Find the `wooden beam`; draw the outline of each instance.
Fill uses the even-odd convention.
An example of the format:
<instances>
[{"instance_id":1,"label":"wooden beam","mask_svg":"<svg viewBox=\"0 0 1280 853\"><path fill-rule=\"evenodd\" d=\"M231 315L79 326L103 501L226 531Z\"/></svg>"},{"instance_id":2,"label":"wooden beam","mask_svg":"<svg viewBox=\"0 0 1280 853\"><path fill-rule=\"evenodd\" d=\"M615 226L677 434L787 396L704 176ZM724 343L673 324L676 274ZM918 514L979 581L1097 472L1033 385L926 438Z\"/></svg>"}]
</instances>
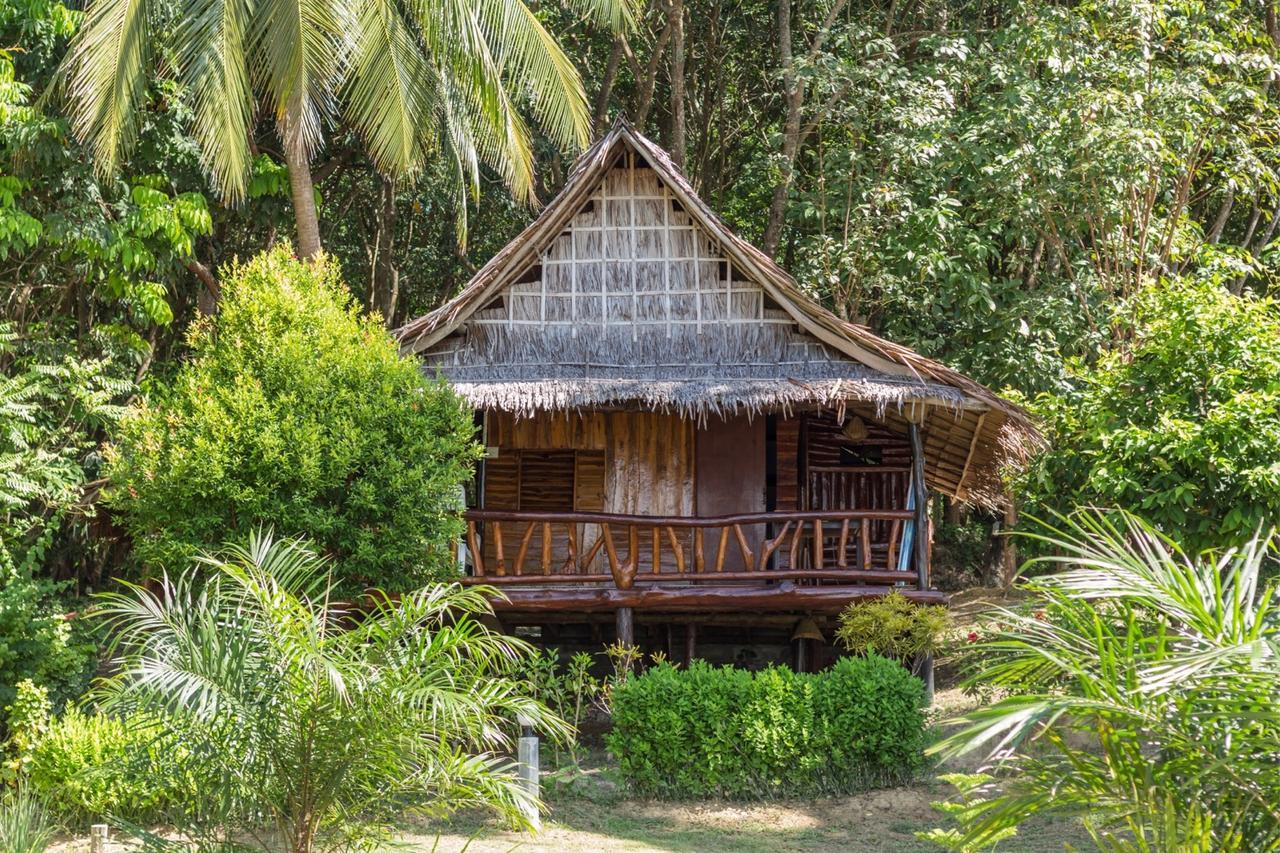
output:
<instances>
[{"instance_id":1,"label":"wooden beam","mask_svg":"<svg viewBox=\"0 0 1280 853\"><path fill-rule=\"evenodd\" d=\"M492 510L469 510L463 515L466 519L478 522L497 521L568 522L643 526L668 525L679 528L722 528L736 524L760 524L793 521L803 522L818 519L828 522L837 522L845 519L856 520L910 520L913 516L909 510L878 509L869 510L779 511L703 517L679 516L656 516L613 514L597 512L560 512Z\"/></svg>"},{"instance_id":2,"label":"wooden beam","mask_svg":"<svg viewBox=\"0 0 1280 853\"><path fill-rule=\"evenodd\" d=\"M905 582L914 583L915 577L912 573L893 570L862 570L848 568L844 569L812 569L760 571L735 571L678 577L669 574L657 577L647 574L635 576L632 585L668 584L675 582L685 585L698 583L709 584L728 582L754 581L763 583L788 580L818 580L841 581L854 585L882 582L889 585ZM462 585L486 585L511 587L565 584L578 585L614 582L614 576L605 573L582 574L559 573L550 575L468 577L457 579Z\"/></svg>"},{"instance_id":3,"label":"wooden beam","mask_svg":"<svg viewBox=\"0 0 1280 853\"><path fill-rule=\"evenodd\" d=\"M628 606L617 607L615 617L618 642L627 646L634 646L634 610Z\"/></svg>"},{"instance_id":4,"label":"wooden beam","mask_svg":"<svg viewBox=\"0 0 1280 853\"><path fill-rule=\"evenodd\" d=\"M925 483L925 465L922 436L918 425L911 423L908 428L913 452L914 510L914 522L913 543L914 564L917 574L917 585L920 590L927 590L929 586L928 544L929 530L927 509L928 499L927 487Z\"/></svg>"},{"instance_id":5,"label":"wooden beam","mask_svg":"<svg viewBox=\"0 0 1280 853\"><path fill-rule=\"evenodd\" d=\"M771 611L840 612L851 602L884 596L896 588L889 586L798 587L790 581L774 587L763 587L633 588L628 590L606 589L526 589L506 591L505 596L494 600L492 606L501 611L541 612L568 611L583 613L595 611L618 611L618 620L633 619L633 615L621 616L622 610L680 612ZM945 603L946 597L942 592L909 590L901 591L909 600L931 603Z\"/></svg>"},{"instance_id":6,"label":"wooden beam","mask_svg":"<svg viewBox=\"0 0 1280 853\"><path fill-rule=\"evenodd\" d=\"M977 444L983 428L987 413L983 412L979 416L970 441L969 448L957 484L955 496L957 500L964 500L966 495L965 485L976 449Z\"/></svg>"}]
</instances>

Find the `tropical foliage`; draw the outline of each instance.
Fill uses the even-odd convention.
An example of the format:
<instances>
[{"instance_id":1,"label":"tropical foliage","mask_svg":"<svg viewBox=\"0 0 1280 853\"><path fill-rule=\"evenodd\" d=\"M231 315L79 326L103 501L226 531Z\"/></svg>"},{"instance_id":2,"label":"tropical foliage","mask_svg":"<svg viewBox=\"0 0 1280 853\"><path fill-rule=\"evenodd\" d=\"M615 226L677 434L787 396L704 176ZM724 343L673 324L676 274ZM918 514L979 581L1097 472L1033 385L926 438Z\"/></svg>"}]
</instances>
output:
<instances>
[{"instance_id":1,"label":"tropical foliage","mask_svg":"<svg viewBox=\"0 0 1280 853\"><path fill-rule=\"evenodd\" d=\"M150 396L121 422L116 442L109 450L110 501L134 540L136 557L144 566L177 568L198 552L261 523L310 538L336 561L334 571L348 593L370 586L410 590L428 579L456 574L454 544L460 535L461 489L476 456L471 412L445 384L425 378L414 360L402 358L375 318L360 315L331 262L302 263L281 247L237 268L228 278L217 318L194 325L188 342L192 354L170 383L152 386Z\"/></svg>"},{"instance_id":2,"label":"tropical foliage","mask_svg":"<svg viewBox=\"0 0 1280 853\"><path fill-rule=\"evenodd\" d=\"M42 853L50 845L57 830L57 826L46 807L40 800L24 790L9 789L0 796L0 847L11 853Z\"/></svg>"},{"instance_id":3,"label":"tropical foliage","mask_svg":"<svg viewBox=\"0 0 1280 853\"><path fill-rule=\"evenodd\" d=\"M73 126L108 175L135 142L154 67L169 66L191 110L190 127L205 169L218 193L235 203L249 195L254 150L251 141L255 112L271 113L284 151L302 255L311 259L321 248L310 160L323 145L325 129L340 121L360 140L374 167L391 179L418 173L433 154L441 157L455 186L479 194L481 163L497 171L518 199L533 198L533 161L530 131L516 103L531 111L548 137L561 147L585 143L589 131L586 100L576 68L531 10L521 2L378 3L365 0L289 0L252 4L229 0L168 4L94 0L63 64ZM631 13L623 0L579 0L573 7L601 24L620 29ZM465 195L455 209L465 216Z\"/></svg>"},{"instance_id":4,"label":"tropical foliage","mask_svg":"<svg viewBox=\"0 0 1280 853\"><path fill-rule=\"evenodd\" d=\"M941 841L979 850L1037 814L1080 817L1101 850L1172 850L1217 851L1271 850L1280 845L1280 766L1276 760L1280 723L1274 700L1280 688L1280 623L1276 610L1275 585L1260 580L1266 564L1277 556L1266 534L1208 557L1194 557L1149 524L1129 515L1080 512L1040 536L1056 555L1040 558L1062 571L1028 582L1039 603L1033 612L1005 612L993 634L977 646L969 685L997 687L1006 697L961 719L964 726L932 749L946 756L979 750L990 755L992 778L968 790L967 805L955 811L961 828L941 834Z\"/></svg>"},{"instance_id":5,"label":"tropical foliage","mask_svg":"<svg viewBox=\"0 0 1280 853\"><path fill-rule=\"evenodd\" d=\"M151 719L141 715L125 718L84 711L74 707L50 721L23 756L23 784L70 826L80 829L104 820L145 825L161 823L202 795L186 766L187 747L164 736Z\"/></svg>"},{"instance_id":6,"label":"tropical foliage","mask_svg":"<svg viewBox=\"0 0 1280 853\"><path fill-rule=\"evenodd\" d=\"M83 502L83 489L97 475L101 460L96 445L105 429L117 422L130 383L120 378L109 358L82 359L67 350L66 341L30 339L16 334L11 324L0 322L0 483L0 709L14 700L16 684L30 677L51 688L58 705L81 692L92 664L93 646L65 620L67 583L51 577L71 555L83 556L74 543L86 539L88 518L94 509Z\"/></svg>"},{"instance_id":7,"label":"tropical foliage","mask_svg":"<svg viewBox=\"0 0 1280 853\"><path fill-rule=\"evenodd\" d=\"M1174 280L1141 291L1124 310L1123 341L1094 365L1072 362L1070 383L1062 394L1041 396L1035 405L1049 430L1050 450L1038 458L1022 484L1030 515L1064 512L1077 505L1128 507L1167 531L1176 531L1183 545L1193 550L1217 544L1243 545L1264 525L1280 523L1280 308L1273 300L1229 293L1218 278L1200 281Z\"/></svg>"},{"instance_id":8,"label":"tropical foliage","mask_svg":"<svg viewBox=\"0 0 1280 853\"><path fill-rule=\"evenodd\" d=\"M577 652L562 665L559 649L547 648L526 657L514 674L527 683L530 694L548 707L569 724L576 733L585 716L599 699L605 686L600 679L591 673L596 659L587 652ZM579 741L575 736L568 745L571 760L577 761ZM560 743L554 743L554 747L558 756Z\"/></svg>"},{"instance_id":9,"label":"tropical foliage","mask_svg":"<svg viewBox=\"0 0 1280 853\"><path fill-rule=\"evenodd\" d=\"M153 590L133 586L106 596L101 609L115 637L116 673L102 684L98 697L103 710L128 720L151 719L156 740L183 745L182 765L200 784L199 795L172 816L179 826L214 844L245 832L265 845L272 840L300 853L337 848L366 837L405 809L425 809L437 814L469 806L485 806L524 826L537 807L519 785L507 753L516 714L554 737L568 733L566 725L502 674L528 652L521 642L489 631L479 619L490 612L485 589L436 584L395 598L378 591L350 606L338 605L330 564L298 540L278 540L268 533L255 533L245 547L228 546L222 559L201 558L192 569L165 579Z\"/></svg>"}]
</instances>

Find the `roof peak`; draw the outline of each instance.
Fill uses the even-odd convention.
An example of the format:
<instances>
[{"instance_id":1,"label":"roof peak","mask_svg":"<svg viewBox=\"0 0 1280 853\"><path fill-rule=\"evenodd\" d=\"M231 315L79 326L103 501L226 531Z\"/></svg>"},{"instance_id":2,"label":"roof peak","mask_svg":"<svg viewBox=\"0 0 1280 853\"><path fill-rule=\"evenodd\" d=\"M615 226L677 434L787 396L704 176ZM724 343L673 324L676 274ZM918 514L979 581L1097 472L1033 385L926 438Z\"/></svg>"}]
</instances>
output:
<instances>
[{"instance_id":1,"label":"roof peak","mask_svg":"<svg viewBox=\"0 0 1280 853\"><path fill-rule=\"evenodd\" d=\"M608 130L577 158L561 191L546 204L534 221L484 265L458 295L431 313L403 325L396 333L405 352L420 352L440 342L541 261L542 253L563 233L575 217L600 191L616 162L617 145L626 145L641 156L694 224L713 240L718 252L755 285L803 331L848 359L901 382L950 386L960 395L965 409L999 413L988 419L987 430L1007 428L1033 446L1040 438L1025 413L980 384L958 372L872 333L869 329L843 321L814 301L785 270L766 254L737 234L698 196L691 183L666 152L619 113Z\"/></svg>"}]
</instances>

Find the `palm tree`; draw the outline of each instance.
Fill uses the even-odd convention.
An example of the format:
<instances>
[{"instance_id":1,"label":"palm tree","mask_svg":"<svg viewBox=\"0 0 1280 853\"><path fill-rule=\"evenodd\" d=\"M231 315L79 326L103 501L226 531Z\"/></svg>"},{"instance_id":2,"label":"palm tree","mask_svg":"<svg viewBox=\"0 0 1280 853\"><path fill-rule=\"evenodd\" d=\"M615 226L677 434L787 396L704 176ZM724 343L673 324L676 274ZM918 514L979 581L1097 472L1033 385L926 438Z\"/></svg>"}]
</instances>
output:
<instances>
[{"instance_id":1,"label":"palm tree","mask_svg":"<svg viewBox=\"0 0 1280 853\"><path fill-rule=\"evenodd\" d=\"M512 763L504 756L517 714L557 737L567 734L567 725L524 692L527 685L507 675L530 650L523 642L490 631L476 617L490 613L487 598L493 591L441 583L394 600L376 591L357 609L333 604L329 565L298 540L280 541L260 532L243 548L230 545L222 559L202 558L193 569L153 590L135 586L104 596L102 611L114 635L115 673L97 689L104 710L155 727L151 734L182 757L178 768L199 784L200 802L189 804L190 813L171 816L181 828L210 843L245 834L301 852L350 844L353 834L377 829L406 808L439 810L484 805L526 826L536 806L520 786Z\"/></svg>"},{"instance_id":2,"label":"palm tree","mask_svg":"<svg viewBox=\"0 0 1280 853\"><path fill-rule=\"evenodd\" d=\"M1213 556L1193 557L1148 524L1128 514L1080 511L1038 538L1053 552L1041 560L1064 570L1029 581L1034 611L1002 613L987 639L972 647L970 687L986 686L1006 695L999 702L961 717L962 728L932 748L947 756L977 750L991 754L996 776L979 788L957 812L963 827L941 837L955 849L986 849L1032 815L1081 817L1100 849L1141 853L1152 850L1220 851L1280 850L1280 710L1280 620L1275 583L1260 583L1260 575L1274 556L1271 537L1261 535L1245 547Z\"/></svg>"},{"instance_id":3,"label":"palm tree","mask_svg":"<svg viewBox=\"0 0 1280 853\"><path fill-rule=\"evenodd\" d=\"M567 147L587 142L590 118L579 74L558 43L520 0L93 0L64 65L73 126L103 172L111 172L134 140L151 73L170 68L191 98L193 135L200 147L203 165L220 194L232 204L244 199L251 165L251 137L258 109L272 115L288 167L301 256L312 258L321 248L310 162L328 128L341 121L361 135L371 161L386 177L401 178L418 172L430 156L445 156L463 204L466 191L478 193L481 163L497 170L519 200L533 200L533 164L529 129L518 109L525 104L556 145ZM581 13L618 30L631 21L630 0L571 0Z\"/></svg>"}]
</instances>

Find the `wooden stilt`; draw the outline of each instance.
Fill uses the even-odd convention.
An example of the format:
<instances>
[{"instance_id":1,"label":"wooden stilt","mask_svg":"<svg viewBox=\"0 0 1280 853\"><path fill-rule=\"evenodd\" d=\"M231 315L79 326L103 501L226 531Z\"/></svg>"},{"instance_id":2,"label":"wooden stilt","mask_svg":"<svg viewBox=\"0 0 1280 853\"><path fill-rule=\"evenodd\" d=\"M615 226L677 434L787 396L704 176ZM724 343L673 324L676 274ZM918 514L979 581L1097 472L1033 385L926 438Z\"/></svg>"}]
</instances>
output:
<instances>
[{"instance_id":1,"label":"wooden stilt","mask_svg":"<svg viewBox=\"0 0 1280 853\"><path fill-rule=\"evenodd\" d=\"M696 648L698 627L696 623L686 623L685 630L684 664L687 666L691 664L696 656Z\"/></svg>"},{"instance_id":2,"label":"wooden stilt","mask_svg":"<svg viewBox=\"0 0 1280 853\"><path fill-rule=\"evenodd\" d=\"M617 637L617 641L628 646L634 646L635 642L634 631L634 610L630 607L618 607L615 614Z\"/></svg>"}]
</instances>

